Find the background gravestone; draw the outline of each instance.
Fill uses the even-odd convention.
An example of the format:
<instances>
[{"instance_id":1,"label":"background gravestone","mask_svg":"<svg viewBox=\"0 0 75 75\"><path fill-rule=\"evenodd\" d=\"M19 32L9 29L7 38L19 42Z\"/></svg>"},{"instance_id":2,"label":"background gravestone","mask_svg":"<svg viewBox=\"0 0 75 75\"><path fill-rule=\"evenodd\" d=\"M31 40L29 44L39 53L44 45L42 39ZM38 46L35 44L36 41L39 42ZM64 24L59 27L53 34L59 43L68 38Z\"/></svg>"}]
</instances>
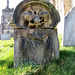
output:
<instances>
[{"instance_id":1,"label":"background gravestone","mask_svg":"<svg viewBox=\"0 0 75 75\"><path fill-rule=\"evenodd\" d=\"M2 37L3 37L5 33L5 37L7 33L7 37L8 36L8 31L10 33L13 38L13 36L14 32L12 28L11 29L11 25L10 27L9 24L12 20L14 18L12 18L14 10L15 9L11 8L13 9L9 8L9 0L5 0L7 1L7 5L5 9L2 9L1 24L0 25L0 37L1 39L1 34L3 34ZM9 37L8 38L6 37L7 38L4 37L4 39L8 39ZM7 32L6 32L6 31L7 31Z\"/></svg>"},{"instance_id":2,"label":"background gravestone","mask_svg":"<svg viewBox=\"0 0 75 75\"><path fill-rule=\"evenodd\" d=\"M65 46L66 45L70 46L71 45L75 46L75 7L73 8L72 9L67 15L65 18L64 28L63 41L63 45Z\"/></svg>"},{"instance_id":3,"label":"background gravestone","mask_svg":"<svg viewBox=\"0 0 75 75\"><path fill-rule=\"evenodd\" d=\"M56 58L56 59L59 58L59 43L57 35L57 31L56 26L60 20L59 14L58 13L54 6L50 3L45 1L37 0L38 1L34 0L25 0L27 1L22 1L16 8L14 12L13 19L13 20L10 25L14 28L14 66L17 67L20 63L24 64L22 63L29 62L29 63L32 62L34 64L40 64L38 65L42 64L42 65L48 62L50 62L51 59Z\"/></svg>"},{"instance_id":4,"label":"background gravestone","mask_svg":"<svg viewBox=\"0 0 75 75\"><path fill-rule=\"evenodd\" d=\"M10 40L11 38L11 34L1 34L1 40Z\"/></svg>"}]
</instances>

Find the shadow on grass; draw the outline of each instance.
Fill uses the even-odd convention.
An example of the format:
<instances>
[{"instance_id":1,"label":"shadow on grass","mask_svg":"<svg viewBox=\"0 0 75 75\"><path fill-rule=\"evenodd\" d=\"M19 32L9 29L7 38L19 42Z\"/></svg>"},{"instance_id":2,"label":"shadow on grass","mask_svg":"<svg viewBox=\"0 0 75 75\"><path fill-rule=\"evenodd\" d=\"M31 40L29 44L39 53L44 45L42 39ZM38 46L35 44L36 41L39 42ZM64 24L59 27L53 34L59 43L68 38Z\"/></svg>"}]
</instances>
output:
<instances>
[{"instance_id":1,"label":"shadow on grass","mask_svg":"<svg viewBox=\"0 0 75 75\"><path fill-rule=\"evenodd\" d=\"M60 66L63 62L64 65L64 63L68 63L74 61L75 63L75 52L73 51L62 50L61 52L60 50L60 58L56 60L55 60L57 64L58 65L59 64Z\"/></svg>"},{"instance_id":2,"label":"shadow on grass","mask_svg":"<svg viewBox=\"0 0 75 75\"><path fill-rule=\"evenodd\" d=\"M60 53L60 58L56 60L53 60L49 63L41 67L35 72L32 71L32 75L74 75L75 73L75 52L73 51L61 50ZM7 60L0 60L0 65L2 66L7 64L8 69L11 69L13 66L13 61ZM27 64L27 66L28 66L28 65ZM17 70L18 72L18 69ZM34 68L34 70L35 70L35 69ZM14 69L14 71L15 71L15 70ZM15 73L15 75L16 75L16 74Z\"/></svg>"},{"instance_id":3,"label":"shadow on grass","mask_svg":"<svg viewBox=\"0 0 75 75\"><path fill-rule=\"evenodd\" d=\"M60 50L60 58L58 59L53 59L50 63L45 65L38 71L38 75L74 75L75 73L75 52L73 51L62 50L61 52Z\"/></svg>"},{"instance_id":4,"label":"shadow on grass","mask_svg":"<svg viewBox=\"0 0 75 75\"><path fill-rule=\"evenodd\" d=\"M0 60L0 66L5 66L6 65L9 69L12 68L13 68L14 61L13 63L13 61L5 60Z\"/></svg>"},{"instance_id":5,"label":"shadow on grass","mask_svg":"<svg viewBox=\"0 0 75 75\"><path fill-rule=\"evenodd\" d=\"M63 58L67 57L70 57L71 56L75 57L75 52L73 51L62 50L61 52L60 50L60 58L65 57Z\"/></svg>"},{"instance_id":6,"label":"shadow on grass","mask_svg":"<svg viewBox=\"0 0 75 75\"><path fill-rule=\"evenodd\" d=\"M0 65L3 66L6 62L6 60L0 60Z\"/></svg>"}]
</instances>

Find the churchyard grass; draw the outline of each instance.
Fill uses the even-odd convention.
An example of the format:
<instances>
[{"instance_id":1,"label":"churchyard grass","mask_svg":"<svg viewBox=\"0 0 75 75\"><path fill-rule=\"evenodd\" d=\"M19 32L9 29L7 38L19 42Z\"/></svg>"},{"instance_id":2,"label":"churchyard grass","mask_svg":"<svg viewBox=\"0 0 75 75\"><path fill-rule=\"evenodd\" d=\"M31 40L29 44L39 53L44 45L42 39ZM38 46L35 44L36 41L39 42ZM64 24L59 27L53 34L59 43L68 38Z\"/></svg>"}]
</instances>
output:
<instances>
[{"instance_id":1,"label":"churchyard grass","mask_svg":"<svg viewBox=\"0 0 75 75\"><path fill-rule=\"evenodd\" d=\"M56 60L53 60L49 63L43 66L33 65L31 64L33 63L28 64L28 63L23 64L25 65L21 64L19 67L15 68L13 67L14 61L14 43L13 38L10 40L4 41L0 41L0 75L28 75L26 74L33 75L75 75L75 47L71 46L67 46L63 47L61 45L62 39L62 35L58 35L59 37L60 52L60 58Z\"/></svg>"}]
</instances>

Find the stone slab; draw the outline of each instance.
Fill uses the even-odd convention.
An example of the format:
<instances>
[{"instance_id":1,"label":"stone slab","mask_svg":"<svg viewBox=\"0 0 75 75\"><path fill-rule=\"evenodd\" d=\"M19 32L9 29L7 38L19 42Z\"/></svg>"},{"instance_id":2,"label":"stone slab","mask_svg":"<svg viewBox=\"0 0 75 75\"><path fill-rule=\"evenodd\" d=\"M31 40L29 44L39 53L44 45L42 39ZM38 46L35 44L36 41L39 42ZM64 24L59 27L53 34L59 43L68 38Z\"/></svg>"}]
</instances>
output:
<instances>
[{"instance_id":1,"label":"stone slab","mask_svg":"<svg viewBox=\"0 0 75 75\"><path fill-rule=\"evenodd\" d=\"M70 45L75 46L75 7L73 8L72 9L67 15L65 18L64 28L63 41L63 46L67 45L68 46L72 46Z\"/></svg>"},{"instance_id":2,"label":"stone slab","mask_svg":"<svg viewBox=\"0 0 75 75\"><path fill-rule=\"evenodd\" d=\"M11 38L11 34L1 34L1 40L10 40Z\"/></svg>"},{"instance_id":3,"label":"stone slab","mask_svg":"<svg viewBox=\"0 0 75 75\"><path fill-rule=\"evenodd\" d=\"M19 64L23 63L22 64L26 62L32 62L34 64L38 64L38 65L42 64L42 65L48 62L50 62L51 59L55 58L55 59L59 58L59 43L56 30L54 29L50 30L52 29L28 29L30 30L26 29L28 30L22 29L14 29L15 34L14 35L14 65L16 68Z\"/></svg>"}]
</instances>

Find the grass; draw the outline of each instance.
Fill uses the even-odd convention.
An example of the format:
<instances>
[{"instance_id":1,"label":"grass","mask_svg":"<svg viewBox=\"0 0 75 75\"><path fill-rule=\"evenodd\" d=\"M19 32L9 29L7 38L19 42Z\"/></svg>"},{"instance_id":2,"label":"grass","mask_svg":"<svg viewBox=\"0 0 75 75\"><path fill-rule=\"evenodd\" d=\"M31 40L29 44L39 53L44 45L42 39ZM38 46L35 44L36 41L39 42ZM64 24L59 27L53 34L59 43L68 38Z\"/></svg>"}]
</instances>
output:
<instances>
[{"instance_id":1,"label":"grass","mask_svg":"<svg viewBox=\"0 0 75 75\"><path fill-rule=\"evenodd\" d=\"M0 41L0 75L29 75L27 74L32 75L75 75L75 47L71 46L67 46L63 47L61 45L62 39L62 35L57 36L59 37L60 52L60 58L56 60L53 60L49 63L43 66L34 65L26 63L23 65L18 66L20 67L15 68L13 67L14 61L14 43L13 39L5 41Z\"/></svg>"}]
</instances>

